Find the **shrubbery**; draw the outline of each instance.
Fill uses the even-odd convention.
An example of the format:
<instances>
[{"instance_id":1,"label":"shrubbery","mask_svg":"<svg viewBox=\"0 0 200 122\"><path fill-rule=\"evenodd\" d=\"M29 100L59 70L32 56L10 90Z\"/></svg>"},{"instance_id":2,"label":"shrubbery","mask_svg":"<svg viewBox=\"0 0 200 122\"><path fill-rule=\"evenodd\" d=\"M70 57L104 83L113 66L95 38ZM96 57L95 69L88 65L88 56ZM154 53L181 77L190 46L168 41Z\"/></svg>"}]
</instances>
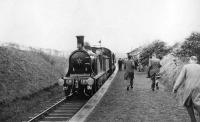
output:
<instances>
[{"instance_id":1,"label":"shrubbery","mask_svg":"<svg viewBox=\"0 0 200 122\"><path fill-rule=\"evenodd\" d=\"M171 91L173 87L175 81L179 74L181 69L185 63L186 62L184 62L175 56L171 54L169 54L165 56L164 57L161 61L162 68L161 66L160 72L161 76L162 76L160 80L166 87L167 85L167 89Z\"/></svg>"},{"instance_id":2,"label":"shrubbery","mask_svg":"<svg viewBox=\"0 0 200 122\"><path fill-rule=\"evenodd\" d=\"M197 57L200 62L200 33L194 32L189 36L189 37L185 39L185 40L182 44L178 43L171 47L166 46L166 43L162 41L158 40L155 41L143 48L142 52L140 54L140 60L143 65L148 65L148 61L153 52L154 52L158 55L157 56L161 58L166 55L170 53L171 53L175 56L182 60L184 62L188 60L187 58L193 55L197 56ZM174 49L178 47L178 49L174 50ZM179 46L180 45L182 46Z\"/></svg>"},{"instance_id":3,"label":"shrubbery","mask_svg":"<svg viewBox=\"0 0 200 122\"><path fill-rule=\"evenodd\" d=\"M194 32L195 33L191 33L191 35L187 38L186 39L181 46L180 50L177 51L176 54L178 57L188 57L193 55L197 56L199 62L200 60L200 33Z\"/></svg>"},{"instance_id":4,"label":"shrubbery","mask_svg":"<svg viewBox=\"0 0 200 122\"><path fill-rule=\"evenodd\" d=\"M142 64L144 65L148 65L148 62L149 58L152 54L154 52L160 57L164 57L161 61L161 65L162 65L160 73L161 73L162 77L162 78L161 82L167 86L167 88L171 90L176 79L181 69L184 64L188 63L188 57L192 56L193 55L197 56L197 57L200 62L200 33L198 33L194 32L196 33L191 33L191 35L185 39L185 41L181 43L177 43L175 44L171 47L167 47L165 43L166 42L164 42L157 40L143 48L143 49L140 55L140 59Z\"/></svg>"},{"instance_id":5,"label":"shrubbery","mask_svg":"<svg viewBox=\"0 0 200 122\"><path fill-rule=\"evenodd\" d=\"M185 41L181 44L182 43L178 43L173 46L172 45L173 50L171 53L164 57L165 58L161 61L161 65L162 65L160 73L162 74L162 78L161 82L166 85L169 90L172 90L173 85L178 76L180 72L180 71L184 65L188 63L188 57L192 56L193 55L197 56L199 61L200 61L200 33L192 33L189 37L185 39Z\"/></svg>"},{"instance_id":6,"label":"shrubbery","mask_svg":"<svg viewBox=\"0 0 200 122\"><path fill-rule=\"evenodd\" d=\"M143 48L142 52L140 54L140 60L143 65L148 65L148 61L150 57L152 54L153 53L155 52L156 53L158 57L162 58L162 57L170 52L171 48L167 47L165 42L158 40L157 40L152 43Z\"/></svg>"}]
</instances>

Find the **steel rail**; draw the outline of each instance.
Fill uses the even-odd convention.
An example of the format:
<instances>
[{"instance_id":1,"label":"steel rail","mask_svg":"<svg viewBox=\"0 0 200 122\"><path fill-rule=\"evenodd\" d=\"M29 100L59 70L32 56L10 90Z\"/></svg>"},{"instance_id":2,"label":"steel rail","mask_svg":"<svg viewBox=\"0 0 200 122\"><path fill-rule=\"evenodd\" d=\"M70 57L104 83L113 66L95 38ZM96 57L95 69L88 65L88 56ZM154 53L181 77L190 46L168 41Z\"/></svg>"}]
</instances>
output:
<instances>
[{"instance_id":1,"label":"steel rail","mask_svg":"<svg viewBox=\"0 0 200 122\"><path fill-rule=\"evenodd\" d=\"M63 103L66 99L67 98L62 98L62 99L53 105L42 112L37 115L31 119L26 122L35 122L40 119L47 114L52 110L54 109L59 105Z\"/></svg>"}]
</instances>

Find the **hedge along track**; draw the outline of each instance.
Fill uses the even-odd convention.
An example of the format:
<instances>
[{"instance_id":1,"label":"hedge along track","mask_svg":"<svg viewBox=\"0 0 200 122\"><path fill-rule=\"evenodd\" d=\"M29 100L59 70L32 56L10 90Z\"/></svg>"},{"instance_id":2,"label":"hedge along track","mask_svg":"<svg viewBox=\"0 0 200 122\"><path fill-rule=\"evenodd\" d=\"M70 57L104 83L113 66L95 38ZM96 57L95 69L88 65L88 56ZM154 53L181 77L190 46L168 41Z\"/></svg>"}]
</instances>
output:
<instances>
[{"instance_id":1,"label":"hedge along track","mask_svg":"<svg viewBox=\"0 0 200 122\"><path fill-rule=\"evenodd\" d=\"M29 117L32 118L26 122L56 122L54 121L59 122L65 122L71 118L77 111L81 109L81 107L88 101L84 99L82 100L78 99L80 100L68 100L65 98L63 98L59 100L53 104L53 105L42 112L33 117Z\"/></svg>"}]
</instances>

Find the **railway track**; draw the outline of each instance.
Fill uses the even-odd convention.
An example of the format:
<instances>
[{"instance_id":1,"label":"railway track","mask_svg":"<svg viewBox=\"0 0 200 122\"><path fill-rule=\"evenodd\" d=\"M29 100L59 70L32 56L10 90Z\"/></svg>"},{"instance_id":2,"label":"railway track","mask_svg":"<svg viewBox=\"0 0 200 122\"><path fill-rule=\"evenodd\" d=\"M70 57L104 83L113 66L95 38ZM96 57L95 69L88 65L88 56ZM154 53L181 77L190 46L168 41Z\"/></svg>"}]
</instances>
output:
<instances>
[{"instance_id":1,"label":"railway track","mask_svg":"<svg viewBox=\"0 0 200 122\"><path fill-rule=\"evenodd\" d=\"M47 109L43 111L40 113L36 114L32 117L29 117L30 119L31 120L25 121L22 122L66 122L73 118L72 118L82 107L86 110L81 111L79 115L79 119L85 119L83 115L89 114L94 108L95 104L98 103L98 102L106 91L106 90L110 84L117 72L117 70L115 70L115 71L106 81L106 82L97 92L92 98L94 98L95 99L90 99L79 96L70 97L70 99L61 98L56 100L52 102L49 108L47 104ZM108 79L109 82L107 82ZM86 106L83 105L87 104L86 105ZM82 117L82 118L80 117L81 115Z\"/></svg>"},{"instance_id":2,"label":"railway track","mask_svg":"<svg viewBox=\"0 0 200 122\"><path fill-rule=\"evenodd\" d=\"M30 120L26 121L22 121L25 122L65 122L69 120L72 116L78 112L81 108L88 100L89 99L81 99L73 98L69 100L64 98L62 98L54 102L50 107L46 107L48 108L40 113L34 115L36 116L30 117L29 116Z\"/></svg>"}]
</instances>

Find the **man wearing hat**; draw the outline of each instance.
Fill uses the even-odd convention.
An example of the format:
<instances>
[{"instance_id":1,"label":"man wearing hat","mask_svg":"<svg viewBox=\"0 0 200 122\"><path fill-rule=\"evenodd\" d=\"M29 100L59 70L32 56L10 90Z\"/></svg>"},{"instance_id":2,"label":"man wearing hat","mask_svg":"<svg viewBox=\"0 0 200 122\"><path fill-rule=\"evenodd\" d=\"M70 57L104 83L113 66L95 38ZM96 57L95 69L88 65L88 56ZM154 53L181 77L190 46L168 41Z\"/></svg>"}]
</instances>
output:
<instances>
[{"instance_id":1,"label":"man wearing hat","mask_svg":"<svg viewBox=\"0 0 200 122\"><path fill-rule=\"evenodd\" d=\"M198 113L200 116L200 65L198 64L197 63L197 57L195 56L191 56L189 62L189 64L184 65L178 77L175 82L173 89L173 92L176 93L179 88L182 88L181 92L180 90L178 95L179 99L179 104L182 106L186 107L187 110L192 122L196 122L195 114L194 113L194 108Z\"/></svg>"}]
</instances>

